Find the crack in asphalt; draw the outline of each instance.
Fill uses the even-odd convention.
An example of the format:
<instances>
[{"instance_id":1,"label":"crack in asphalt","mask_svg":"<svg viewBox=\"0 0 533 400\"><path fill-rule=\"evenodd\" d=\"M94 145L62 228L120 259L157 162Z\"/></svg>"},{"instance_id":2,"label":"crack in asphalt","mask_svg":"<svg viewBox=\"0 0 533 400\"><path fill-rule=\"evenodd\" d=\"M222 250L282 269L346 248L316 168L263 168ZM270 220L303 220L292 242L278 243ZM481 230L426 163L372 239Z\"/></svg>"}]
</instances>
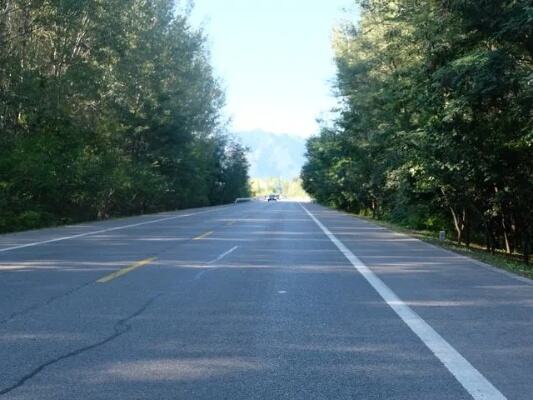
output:
<instances>
[{"instance_id":1,"label":"crack in asphalt","mask_svg":"<svg viewBox=\"0 0 533 400\"><path fill-rule=\"evenodd\" d=\"M76 356L104 345L118 338L131 330L131 326L126 323L140 315L157 299L164 294L160 293L149 300L138 310L126 318L119 320L114 326L114 333L101 341L80 348L50 360L40 365L27 374L20 378L17 382L10 386L0 390L0 397L1 397L22 386L28 381L40 373L48 367L61 361ZM85 288L90 285L94 284L94 279L81 285L49 298L45 301L28 307L22 310L13 312L7 317L0 321L0 325L3 325L18 317L25 315L31 312L47 306L58 300L69 296ZM158 256L164 255L175 249L175 245L170 245L159 252ZM192 242L192 239L183 241L186 243ZM253 215L250 213L245 216Z\"/></svg>"},{"instance_id":2,"label":"crack in asphalt","mask_svg":"<svg viewBox=\"0 0 533 400\"><path fill-rule=\"evenodd\" d=\"M17 311L12 312L10 315L0 321L0 325L4 325L8 323L18 317L23 316L27 314L45 307L51 304L60 299L65 298L95 283L94 279L81 285L73 288L67 291L48 298L43 302L31 305L24 309ZM163 255L176 248L170 245L162 249L158 256ZM187 242L192 241L192 239L184 241Z\"/></svg>"},{"instance_id":3,"label":"crack in asphalt","mask_svg":"<svg viewBox=\"0 0 533 400\"><path fill-rule=\"evenodd\" d=\"M10 315L0 320L0 325L6 324L18 317L23 316L27 314L45 307L51 304L56 301L69 296L81 290L94 283L96 281L92 280L81 285L51 297L42 302L28 306L27 308L17 311L12 312ZM159 257L166 254L171 251L176 249L174 244L166 247L161 250L157 255ZM193 241L192 237L183 241L183 243L189 243ZM253 215L255 213L247 213L243 216L246 217Z\"/></svg>"},{"instance_id":4,"label":"crack in asphalt","mask_svg":"<svg viewBox=\"0 0 533 400\"><path fill-rule=\"evenodd\" d=\"M71 289L67 291L56 295L49 298L45 301L41 303L34 304L24 309L17 311L12 312L9 316L1 320L0 321L0 326L8 323L12 320L16 318L27 314L31 312L47 306L58 300L69 296L80 290L81 290L95 282L92 280L81 285Z\"/></svg>"},{"instance_id":5,"label":"crack in asphalt","mask_svg":"<svg viewBox=\"0 0 533 400\"><path fill-rule=\"evenodd\" d=\"M161 293L147 300L139 309L129 316L118 321L113 328L115 332L111 335L100 341L87 346L82 347L43 363L21 378L14 384L4 389L0 390L0 396L7 394L16 389L21 387L28 381L40 373L48 367L61 361L81 354L104 345L118 338L131 330L131 325L128 324L131 320L139 316L146 311L155 300L162 296Z\"/></svg>"}]
</instances>

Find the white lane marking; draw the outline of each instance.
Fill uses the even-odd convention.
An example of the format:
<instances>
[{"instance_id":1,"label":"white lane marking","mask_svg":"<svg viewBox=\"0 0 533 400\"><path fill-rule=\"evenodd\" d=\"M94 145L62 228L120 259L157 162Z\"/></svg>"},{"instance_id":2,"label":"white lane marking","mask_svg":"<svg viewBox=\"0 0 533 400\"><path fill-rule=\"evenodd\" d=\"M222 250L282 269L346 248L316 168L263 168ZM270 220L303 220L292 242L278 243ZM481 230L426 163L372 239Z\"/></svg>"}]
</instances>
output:
<instances>
[{"instance_id":1,"label":"white lane marking","mask_svg":"<svg viewBox=\"0 0 533 400\"><path fill-rule=\"evenodd\" d=\"M57 238L43 241L28 243L23 245L19 245L11 247L0 249L0 253L6 252L19 249L37 246L57 242L85 237L120 230L167 221L202 214L215 211L219 209L218 207L217 209L204 211L193 213L185 214L181 214L176 216L147 221L139 223L104 229L103 230L93 231L75 235L62 237Z\"/></svg>"},{"instance_id":2,"label":"white lane marking","mask_svg":"<svg viewBox=\"0 0 533 400\"><path fill-rule=\"evenodd\" d=\"M307 208L300 204L303 209L331 241L338 248L354 267L369 283L404 322L422 341L444 365L475 400L506 400L505 396L496 388L467 360L414 311L405 303L376 275L323 225Z\"/></svg>"},{"instance_id":3,"label":"white lane marking","mask_svg":"<svg viewBox=\"0 0 533 400\"><path fill-rule=\"evenodd\" d=\"M238 249L238 246L234 246L234 247L218 256L217 258L208 262L208 265L210 265L214 264L219 261L220 261L224 258Z\"/></svg>"},{"instance_id":4,"label":"white lane marking","mask_svg":"<svg viewBox=\"0 0 533 400\"><path fill-rule=\"evenodd\" d=\"M225 252L220 255L215 259L208 262L207 265L212 265L221 260L238 249L238 246L234 246L233 248ZM203 270L197 273L193 279L193 280L197 280L199 279L205 274L213 270L218 269L218 267L215 267L211 268L206 268Z\"/></svg>"},{"instance_id":5,"label":"white lane marking","mask_svg":"<svg viewBox=\"0 0 533 400\"><path fill-rule=\"evenodd\" d=\"M199 272L194 276L193 281L199 280L203 275L210 271L210 269L205 269Z\"/></svg>"}]
</instances>

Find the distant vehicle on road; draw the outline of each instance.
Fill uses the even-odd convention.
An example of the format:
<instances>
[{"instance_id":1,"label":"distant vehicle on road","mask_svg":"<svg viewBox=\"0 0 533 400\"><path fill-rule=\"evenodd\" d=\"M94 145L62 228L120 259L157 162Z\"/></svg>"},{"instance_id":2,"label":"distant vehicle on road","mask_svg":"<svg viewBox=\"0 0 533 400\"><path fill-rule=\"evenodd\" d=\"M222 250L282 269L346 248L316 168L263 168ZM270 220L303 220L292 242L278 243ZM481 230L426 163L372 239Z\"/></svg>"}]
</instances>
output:
<instances>
[{"instance_id":1,"label":"distant vehicle on road","mask_svg":"<svg viewBox=\"0 0 533 400\"><path fill-rule=\"evenodd\" d=\"M275 201L277 201L279 197L280 196L278 196L274 194L270 194L267 199L268 202Z\"/></svg>"}]
</instances>

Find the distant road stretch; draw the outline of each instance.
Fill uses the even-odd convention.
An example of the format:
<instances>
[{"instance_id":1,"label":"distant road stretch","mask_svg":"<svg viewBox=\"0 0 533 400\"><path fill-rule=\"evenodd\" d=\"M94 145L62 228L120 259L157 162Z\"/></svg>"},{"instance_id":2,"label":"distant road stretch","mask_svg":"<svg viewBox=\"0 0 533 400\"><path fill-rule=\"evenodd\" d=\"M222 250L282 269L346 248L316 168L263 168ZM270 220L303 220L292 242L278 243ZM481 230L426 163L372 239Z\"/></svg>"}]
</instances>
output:
<instances>
[{"instance_id":1,"label":"distant road stretch","mask_svg":"<svg viewBox=\"0 0 533 400\"><path fill-rule=\"evenodd\" d=\"M344 399L475 400L533 399L533 281L515 277L422 242L314 204L291 202L253 202L123 219L0 236L0 399L24 400L265 399Z\"/></svg>"}]
</instances>

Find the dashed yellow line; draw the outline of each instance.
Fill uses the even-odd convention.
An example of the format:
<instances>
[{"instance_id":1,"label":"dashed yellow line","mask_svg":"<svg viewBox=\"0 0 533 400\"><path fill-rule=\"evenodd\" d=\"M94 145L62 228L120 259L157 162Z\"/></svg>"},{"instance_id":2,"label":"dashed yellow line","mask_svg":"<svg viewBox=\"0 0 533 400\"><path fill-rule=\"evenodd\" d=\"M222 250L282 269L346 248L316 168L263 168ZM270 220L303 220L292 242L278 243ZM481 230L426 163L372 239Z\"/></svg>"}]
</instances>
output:
<instances>
[{"instance_id":1,"label":"dashed yellow line","mask_svg":"<svg viewBox=\"0 0 533 400\"><path fill-rule=\"evenodd\" d=\"M97 279L97 283L107 283L126 274L144 266L145 266L153 262L158 258L154 257L153 258L149 258L135 263L125 268L115 272L102 278L98 280Z\"/></svg>"},{"instance_id":2,"label":"dashed yellow line","mask_svg":"<svg viewBox=\"0 0 533 400\"><path fill-rule=\"evenodd\" d=\"M201 235L194 238L193 240L197 241L198 240L202 240L208 237L214 233L214 231L210 231L208 232L207 232Z\"/></svg>"}]
</instances>

